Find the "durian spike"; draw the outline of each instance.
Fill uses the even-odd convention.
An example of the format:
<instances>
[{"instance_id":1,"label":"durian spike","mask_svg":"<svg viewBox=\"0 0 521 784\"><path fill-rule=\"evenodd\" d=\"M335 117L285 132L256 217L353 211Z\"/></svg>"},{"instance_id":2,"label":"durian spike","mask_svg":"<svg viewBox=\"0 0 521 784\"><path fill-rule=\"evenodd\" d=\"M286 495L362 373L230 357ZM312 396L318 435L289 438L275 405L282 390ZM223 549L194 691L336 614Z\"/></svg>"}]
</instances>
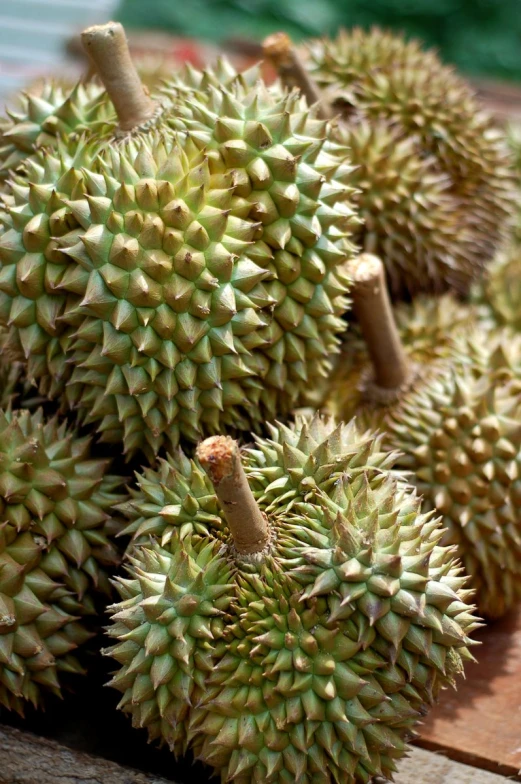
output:
<instances>
[{"instance_id":1,"label":"durian spike","mask_svg":"<svg viewBox=\"0 0 521 784\"><path fill-rule=\"evenodd\" d=\"M348 264L347 270L354 284L352 292L353 310L358 321L371 358L374 370L374 381L377 387L387 390L397 390L405 386L410 376L411 371L398 332L391 305L385 278L385 269L381 260L373 254L363 253Z\"/></svg>"},{"instance_id":2,"label":"durian spike","mask_svg":"<svg viewBox=\"0 0 521 784\"><path fill-rule=\"evenodd\" d=\"M250 488L240 457L240 452L237 442L228 436L214 436L205 440L197 447L196 456L210 478L230 529L236 550L241 555L254 555L262 552L267 546L269 539L269 525L266 517L259 508Z\"/></svg>"},{"instance_id":3,"label":"durian spike","mask_svg":"<svg viewBox=\"0 0 521 784\"><path fill-rule=\"evenodd\" d=\"M298 88L307 100L309 106L318 104L317 114L323 120L331 119L332 115L330 108L322 102L322 96L318 87L304 66L290 38L286 33L278 32L267 37L263 42L263 51L265 59L271 63L277 72L283 84L289 89Z\"/></svg>"},{"instance_id":4,"label":"durian spike","mask_svg":"<svg viewBox=\"0 0 521 784\"><path fill-rule=\"evenodd\" d=\"M109 22L103 25L95 25L84 30L81 35L83 46L93 63L117 112L120 128L126 132L143 124L153 116L156 110L156 104L146 93L131 58L125 33L121 23Z\"/></svg>"}]
</instances>

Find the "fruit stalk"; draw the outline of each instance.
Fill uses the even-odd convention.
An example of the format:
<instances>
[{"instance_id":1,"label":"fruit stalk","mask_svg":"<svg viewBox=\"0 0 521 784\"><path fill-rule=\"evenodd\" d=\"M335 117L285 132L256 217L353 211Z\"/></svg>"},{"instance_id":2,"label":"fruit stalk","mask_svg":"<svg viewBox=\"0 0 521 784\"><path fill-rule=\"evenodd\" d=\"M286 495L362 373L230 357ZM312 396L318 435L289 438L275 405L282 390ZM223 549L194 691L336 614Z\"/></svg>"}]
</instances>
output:
<instances>
[{"instance_id":1,"label":"fruit stalk","mask_svg":"<svg viewBox=\"0 0 521 784\"><path fill-rule=\"evenodd\" d=\"M269 35L263 42L263 52L265 57L275 68L283 84L290 89L298 88L305 97L309 105L318 104L318 116L322 119L330 119L332 115L330 109L321 102L322 97L318 87L307 71L300 59L296 50L289 36L282 32Z\"/></svg>"},{"instance_id":2,"label":"fruit stalk","mask_svg":"<svg viewBox=\"0 0 521 784\"><path fill-rule=\"evenodd\" d=\"M112 101L118 115L120 128L126 132L143 124L153 116L156 110L156 105L145 91L131 58L125 33L121 23L109 22L103 25L92 26L83 31L81 36L84 48L90 58Z\"/></svg>"},{"instance_id":3,"label":"fruit stalk","mask_svg":"<svg viewBox=\"0 0 521 784\"><path fill-rule=\"evenodd\" d=\"M228 436L214 436L203 441L196 450L197 458L209 476L223 510L234 541L235 548L240 555L254 555L263 551L267 546L269 539L269 525L266 517L259 508L250 488L241 461L238 443Z\"/></svg>"},{"instance_id":4,"label":"fruit stalk","mask_svg":"<svg viewBox=\"0 0 521 784\"><path fill-rule=\"evenodd\" d=\"M404 386L410 375L409 366L394 319L386 283L384 265L377 256L367 253L363 253L348 265L348 271L354 283L352 294L354 312L358 321L371 358L374 370L374 380L377 386L386 390L394 390Z\"/></svg>"}]
</instances>

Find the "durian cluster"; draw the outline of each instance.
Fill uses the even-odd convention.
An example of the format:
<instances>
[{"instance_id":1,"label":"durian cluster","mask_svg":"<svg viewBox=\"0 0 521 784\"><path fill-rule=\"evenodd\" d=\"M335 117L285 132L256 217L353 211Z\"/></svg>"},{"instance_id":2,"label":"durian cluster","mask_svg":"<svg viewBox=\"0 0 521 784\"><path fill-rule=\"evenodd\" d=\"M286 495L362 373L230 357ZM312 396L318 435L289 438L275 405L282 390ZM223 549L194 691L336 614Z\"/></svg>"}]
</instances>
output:
<instances>
[{"instance_id":1,"label":"durian cluster","mask_svg":"<svg viewBox=\"0 0 521 784\"><path fill-rule=\"evenodd\" d=\"M436 518L420 512L420 500L392 468L396 455L381 450L380 439L357 431L354 423L342 425L318 417L291 427L271 426L269 439L256 437L254 445L242 453L247 482L269 526L269 544L256 558L240 555L206 473L199 463L176 457L138 478L139 489L124 508L137 544L129 563L130 577L119 581L122 602L111 608L113 623L108 633L118 641L108 652L121 665L111 684L124 694L119 706L131 715L134 727L147 727L150 739L162 739L177 754L192 746L197 757L221 772L222 779L243 782L367 782L377 773L390 775L404 750L408 732L443 687L452 683L470 656L468 634L477 626L463 588L466 581L453 557L453 548L439 545L443 533Z\"/></svg>"},{"instance_id":2,"label":"durian cluster","mask_svg":"<svg viewBox=\"0 0 521 784\"><path fill-rule=\"evenodd\" d=\"M88 132L39 149L7 186L5 228L1 241L0 320L8 327L6 350L27 360L29 376L49 397L59 397L88 424L95 424L106 442L123 443L129 457L141 448L151 459L163 445L174 448L181 438L191 441L223 429L258 429L265 420L290 411L314 380L326 376L344 324L339 317L346 310L348 285L341 267L354 253L348 239L354 216L351 201L352 168L344 148L329 138L326 124L314 118L297 94L287 96L280 87L265 88L254 73L245 78L226 70L227 87L213 88L225 78L220 69L198 77L212 86L182 91L174 86L152 127L114 145L107 123L100 120ZM83 116L92 114L91 99L77 113Z\"/></svg>"},{"instance_id":3,"label":"durian cluster","mask_svg":"<svg viewBox=\"0 0 521 784\"><path fill-rule=\"evenodd\" d=\"M109 607L115 687L133 724L180 756L189 750L228 782L356 784L392 774L416 725L444 687L453 686L468 660L478 612L493 620L514 607L521 597L521 343L518 339L519 252L509 232L516 201L515 174L505 138L462 80L417 44L377 30L344 32L334 41L311 42L300 57L291 46L279 60L280 80L266 86L257 67L240 74L224 60L204 72L189 67L144 90L128 58L120 25L86 30L85 43L101 78L72 88L52 84L25 95L0 126L0 703L10 709L41 703L41 688L59 694L61 674L83 670L72 652L91 635L84 618L110 601L109 574L123 557L120 533L131 540L124 557L128 576L116 579L120 599ZM142 467L125 493L122 462L136 459ZM113 476L103 453L122 454ZM293 416L296 407L321 409L308 418Z\"/></svg>"}]
</instances>

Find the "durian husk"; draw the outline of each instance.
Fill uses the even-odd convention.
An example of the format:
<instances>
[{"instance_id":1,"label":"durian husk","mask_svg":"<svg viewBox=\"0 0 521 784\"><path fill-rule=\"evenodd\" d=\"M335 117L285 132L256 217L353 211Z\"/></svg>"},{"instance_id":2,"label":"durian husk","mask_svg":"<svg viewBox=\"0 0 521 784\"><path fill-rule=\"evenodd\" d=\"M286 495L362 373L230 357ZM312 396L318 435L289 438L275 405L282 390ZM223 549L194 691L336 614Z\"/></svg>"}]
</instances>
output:
<instances>
[{"instance_id":1,"label":"durian husk","mask_svg":"<svg viewBox=\"0 0 521 784\"><path fill-rule=\"evenodd\" d=\"M497 332L458 337L456 349L466 361L457 362L406 396L388 416L386 423L388 446L401 452L396 465L411 472L411 480L423 497L425 509L434 509L443 515L444 542L457 547L458 555L471 579L470 584L476 591L476 603L481 614L490 619L498 618L517 605L521 594L521 494L518 489L521 472L521 342L512 340L510 332Z\"/></svg>"},{"instance_id":2,"label":"durian husk","mask_svg":"<svg viewBox=\"0 0 521 784\"><path fill-rule=\"evenodd\" d=\"M24 175L9 182L3 219L7 229L0 240L0 321L7 328L7 349L28 364L28 377L47 396L59 398L87 424L95 424L106 443L122 443L127 457L142 449L151 460L163 446L174 449L181 439L194 442L223 428L240 431L261 430L267 418L288 414L308 389L328 374L346 324L340 317L349 306L345 263L356 251L348 239L356 218L352 203L352 170L345 148L329 138L327 125L315 117L296 94L287 95L276 85L267 89L258 79L258 70L244 77L222 63L214 73L189 71L184 89L176 82L162 93L160 109L144 130L114 139L102 128L26 158ZM215 90L224 70L228 75L229 89ZM16 274L29 265L29 278Z\"/></svg>"},{"instance_id":3,"label":"durian husk","mask_svg":"<svg viewBox=\"0 0 521 784\"><path fill-rule=\"evenodd\" d=\"M119 580L121 601L109 609L113 619L108 632L116 644L106 652L120 664L111 684L123 693L120 705L136 726L147 728L150 739L165 742L176 755L190 747L226 781L317 784L369 782L375 774L389 777L406 749L406 737L442 687L452 684L470 655L468 634L476 627L465 582L451 550L438 545L442 534L436 519L421 512L419 500L392 469L396 455L381 451L381 437L358 433L353 423L345 426L318 417L289 426L270 425L270 439L259 438L242 453L247 482L270 527L270 548L255 557L239 557L231 539L226 519L199 463L179 456L141 475L131 502L123 508L134 534L129 578Z\"/></svg>"},{"instance_id":4,"label":"durian husk","mask_svg":"<svg viewBox=\"0 0 521 784\"><path fill-rule=\"evenodd\" d=\"M360 166L361 205L367 223L355 236L362 249L383 257L394 296L410 296L422 291L435 293L448 288L464 293L507 238L517 198L511 155L504 134L482 108L469 85L450 68L443 65L433 51L423 52L419 43L376 28L368 32L358 29L340 32L335 41L317 40L303 48L310 73L340 115L339 129L341 141L353 147L353 162Z\"/></svg>"},{"instance_id":5,"label":"durian husk","mask_svg":"<svg viewBox=\"0 0 521 784\"><path fill-rule=\"evenodd\" d=\"M110 596L109 573L121 560L113 539L122 526L112 509L127 496L117 491L124 480L106 473L109 461L92 459L89 453L90 441L54 418L46 418L41 410L13 410L9 407L0 413L0 606L0 705L21 712L27 699L37 707L43 704L45 690L60 695L60 672L84 672L70 652L92 636L89 630L78 621L80 616L96 614L96 594Z\"/></svg>"}]
</instances>

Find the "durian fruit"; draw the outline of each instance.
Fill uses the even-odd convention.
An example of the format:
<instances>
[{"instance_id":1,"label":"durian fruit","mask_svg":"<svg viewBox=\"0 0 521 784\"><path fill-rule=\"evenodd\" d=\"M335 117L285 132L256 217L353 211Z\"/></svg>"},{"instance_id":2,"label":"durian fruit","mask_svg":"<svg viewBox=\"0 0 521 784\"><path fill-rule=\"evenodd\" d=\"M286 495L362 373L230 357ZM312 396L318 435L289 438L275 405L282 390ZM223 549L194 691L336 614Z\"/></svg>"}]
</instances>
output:
<instances>
[{"instance_id":1,"label":"durian fruit","mask_svg":"<svg viewBox=\"0 0 521 784\"><path fill-rule=\"evenodd\" d=\"M487 273L481 285L477 286L474 291L474 298L477 303L481 320L490 327L506 327L517 333L521 332L521 245L513 240L504 251L499 253L487 269Z\"/></svg>"},{"instance_id":2,"label":"durian fruit","mask_svg":"<svg viewBox=\"0 0 521 784\"><path fill-rule=\"evenodd\" d=\"M25 700L39 706L43 698L40 689L60 694L59 672L83 672L70 652L88 639L92 634L81 624L76 622L79 616L95 613L95 592L110 594L108 571L119 563L120 557L112 539L122 528L112 509L126 497L116 490L124 480L106 473L109 461L90 458L90 441L54 418L46 420L41 409L33 413L27 410L13 411L9 408L0 413L0 617L0 704L21 712Z\"/></svg>"},{"instance_id":3,"label":"durian fruit","mask_svg":"<svg viewBox=\"0 0 521 784\"><path fill-rule=\"evenodd\" d=\"M60 244L77 240L80 224L65 203L67 199L77 200L86 193L85 176L92 167L99 148L97 144L88 144L84 138L77 141L57 141L56 148L39 150L26 160L23 176L13 175L7 186L3 209L0 213L0 324L6 329L1 348L9 358L26 362L28 380L39 385L41 393L51 398L64 391L72 373L65 356L74 330L63 321L63 315L81 298L60 288L61 280L70 267L70 260L60 251Z\"/></svg>"},{"instance_id":4,"label":"durian fruit","mask_svg":"<svg viewBox=\"0 0 521 784\"><path fill-rule=\"evenodd\" d=\"M128 523L121 535L132 536L132 542L136 544L146 544L152 537L160 542L162 547L166 547L177 528L181 539L188 535L205 535L210 526L214 537L223 537L218 533L222 526L218 503L210 481L206 473L201 471L196 462L188 458L180 448L173 454L167 455L166 459L159 458L153 468L146 467L141 474L136 473L136 487L129 486L130 499L117 507Z\"/></svg>"},{"instance_id":5,"label":"durian fruit","mask_svg":"<svg viewBox=\"0 0 521 784\"><path fill-rule=\"evenodd\" d=\"M327 103L339 114L338 139L352 149L352 158L358 172L360 214L364 219L354 237L364 251L379 254L385 262L393 295L400 296L451 289L467 293L470 284L504 240L515 201L511 161L504 133L495 127L464 80L439 61L434 51L423 52L419 44L390 32L354 30L341 32L335 41L323 40L311 42L302 52L309 78L315 80L317 95L322 89L321 106ZM281 78L292 85L299 73L294 70L290 80L279 67Z\"/></svg>"},{"instance_id":6,"label":"durian fruit","mask_svg":"<svg viewBox=\"0 0 521 784\"><path fill-rule=\"evenodd\" d=\"M396 466L411 472L411 479L423 497L425 510L435 509L443 515L443 526L446 530L445 543L454 544L476 591L476 602L481 614L491 619L499 617L518 604L521 594L521 397L519 388L499 387L494 376L498 369L495 363L494 341L483 341L481 366L453 368L407 395L390 415L387 424L389 448L401 450Z\"/></svg>"},{"instance_id":7,"label":"durian fruit","mask_svg":"<svg viewBox=\"0 0 521 784\"><path fill-rule=\"evenodd\" d=\"M20 94L19 107L7 111L7 117L0 119L0 181L6 178L40 147L55 147L59 138L88 131L100 131L104 126L107 130L115 125L116 119L114 110L101 84L95 81L85 83L79 82L72 90L66 89L57 84L47 82L39 91Z\"/></svg>"},{"instance_id":8,"label":"durian fruit","mask_svg":"<svg viewBox=\"0 0 521 784\"><path fill-rule=\"evenodd\" d=\"M347 238L354 218L351 206L350 169L344 149L328 141L325 124L314 119L297 98L258 85L250 90L238 77L233 91L208 91L191 99L197 117L222 115L216 140L199 120L182 120L188 130L172 129L175 108L153 104L136 78L131 87L137 94L136 102L123 98L105 72L107 52L121 45L122 29L120 34L106 37L104 26L87 33L103 76L115 91L111 96L120 116L120 135L110 143L93 135L72 148L49 206L7 209L14 230L6 236L5 296L0 317L12 335L13 353L20 342L35 381L42 377L50 396L64 388L69 405L76 406L87 423L96 423L106 442L124 442L127 456L140 449L153 456L163 444L174 447L181 437L192 441L223 428L260 428L269 417L289 412L308 387L327 374L342 331L348 282L341 265L355 253ZM13 225L23 209L23 216L46 212L34 243L39 254L26 259L24 240L30 233ZM19 269L24 264L39 265L37 280L27 296L18 290ZM128 52L122 52L122 79L129 79ZM48 225L56 219L59 232L48 232ZM243 139L225 137L229 127ZM42 271L53 276L42 286ZM26 184L31 196L32 175Z\"/></svg>"},{"instance_id":9,"label":"durian fruit","mask_svg":"<svg viewBox=\"0 0 521 784\"><path fill-rule=\"evenodd\" d=\"M133 499L134 513L150 521L151 542L131 549L130 578L118 580L122 601L111 608L113 622L108 633L117 643L107 652L121 665L111 684L123 693L120 707L132 716L134 726L147 728L151 739L161 739L178 755L191 745L197 758L213 766L223 781L315 784L367 782L376 774L391 775L412 728L443 687L453 684L469 656L469 633L477 626L452 548L441 546L438 521L420 511L420 502L392 469L395 455L382 453L379 438L319 417L290 427L271 426L271 439L256 438L255 445L241 453L231 437L214 436L198 446L196 462L185 461L178 474L171 465L147 472L146 485ZM158 541L158 511L165 500L163 546ZM213 485L212 502L202 501L209 489L205 469Z\"/></svg>"},{"instance_id":10,"label":"durian fruit","mask_svg":"<svg viewBox=\"0 0 521 784\"><path fill-rule=\"evenodd\" d=\"M0 705L23 715L25 705L29 703L41 708L46 692L61 696L60 679L62 673L83 674L83 669L71 651L85 643L92 636L75 616L63 609L63 604L73 599L68 590L57 580L50 577L40 565L43 544L28 531L18 533L7 523L0 532Z\"/></svg>"},{"instance_id":11,"label":"durian fruit","mask_svg":"<svg viewBox=\"0 0 521 784\"><path fill-rule=\"evenodd\" d=\"M117 490L123 483L122 477L106 474L110 460L90 458L90 437L80 437L78 432L56 418L45 419L41 409L33 413L27 410L0 412L0 497L2 512L3 531L8 538L14 540L28 532L40 548L40 566L50 578L58 580L69 589L76 598L66 608L78 612L82 602L86 611L93 611L92 589L110 594L107 569L119 564L119 553L111 538L122 528L117 518L113 517L113 507L124 500L126 496Z\"/></svg>"},{"instance_id":12,"label":"durian fruit","mask_svg":"<svg viewBox=\"0 0 521 784\"><path fill-rule=\"evenodd\" d=\"M360 422L383 428L385 448L399 451L397 466L406 472L424 499L425 508L441 513L446 531L444 543L456 545L474 589L479 612L489 618L499 617L515 605L521 593L520 547L521 543L521 427L519 420L521 409L521 352L519 343L514 345L508 336L478 331L471 319L458 330L455 317L453 325L438 328L432 319L432 333L439 354L418 351L404 350L393 320L378 259L363 254L351 266L355 283L353 291L354 310L366 341L371 363L352 367L332 390L329 404L339 415L355 407Z\"/></svg>"}]
</instances>

